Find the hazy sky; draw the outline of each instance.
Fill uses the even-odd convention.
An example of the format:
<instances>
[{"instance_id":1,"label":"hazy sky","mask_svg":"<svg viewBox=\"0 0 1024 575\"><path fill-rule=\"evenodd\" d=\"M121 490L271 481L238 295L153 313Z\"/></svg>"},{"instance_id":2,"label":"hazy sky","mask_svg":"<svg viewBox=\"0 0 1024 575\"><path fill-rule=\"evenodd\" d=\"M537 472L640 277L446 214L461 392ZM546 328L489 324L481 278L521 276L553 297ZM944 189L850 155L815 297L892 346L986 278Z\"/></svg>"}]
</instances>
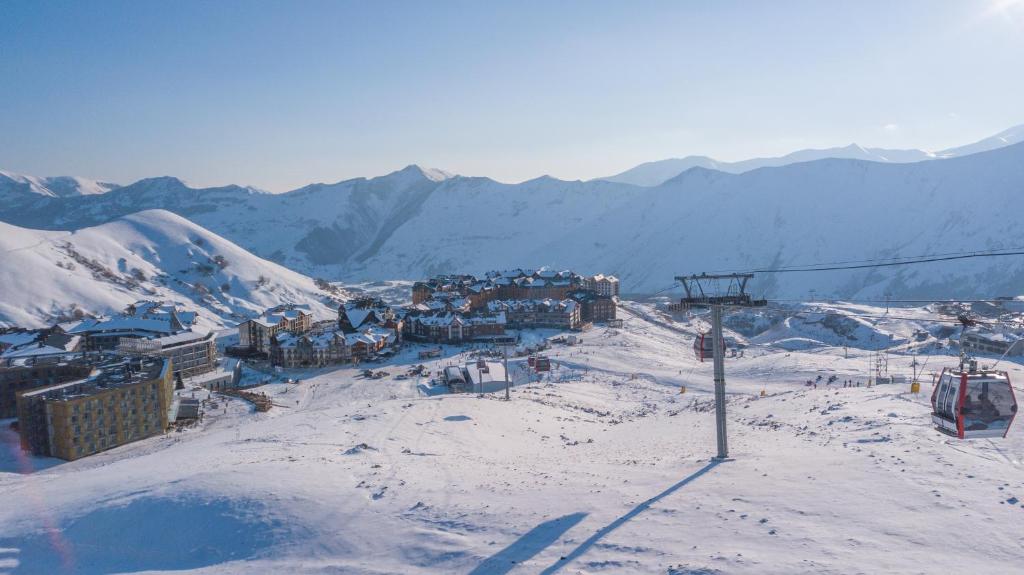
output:
<instances>
[{"instance_id":1,"label":"hazy sky","mask_svg":"<svg viewBox=\"0 0 1024 575\"><path fill-rule=\"evenodd\" d=\"M570 180L610 175L644 161L698 154L729 160L844 144L935 149L969 143L1024 121L1024 0L945 1L765 2L386 2L243 1L189 2L0 1L0 169L39 175L77 175L121 183L156 175L175 175L195 185L248 184L278 192L312 182L382 174L412 163L515 182L547 174Z\"/></svg>"}]
</instances>

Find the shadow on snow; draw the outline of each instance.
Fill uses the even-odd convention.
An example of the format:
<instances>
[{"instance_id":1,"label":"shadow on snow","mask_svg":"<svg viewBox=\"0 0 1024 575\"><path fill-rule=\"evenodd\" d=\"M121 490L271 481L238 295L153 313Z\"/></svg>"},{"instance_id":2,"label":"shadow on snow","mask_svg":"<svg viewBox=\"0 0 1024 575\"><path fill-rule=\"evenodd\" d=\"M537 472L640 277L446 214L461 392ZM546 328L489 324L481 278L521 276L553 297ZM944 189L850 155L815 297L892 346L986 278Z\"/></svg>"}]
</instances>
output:
<instances>
[{"instance_id":1,"label":"shadow on snow","mask_svg":"<svg viewBox=\"0 0 1024 575\"><path fill-rule=\"evenodd\" d=\"M557 572L571 562L584 554L597 542L616 529L648 509L654 504L707 473L719 464L721 460L713 460L699 470L671 486L664 491L638 505L634 509L597 531L591 537L584 541L571 552L543 571L540 575L550 575Z\"/></svg>"},{"instance_id":2,"label":"shadow on snow","mask_svg":"<svg viewBox=\"0 0 1024 575\"><path fill-rule=\"evenodd\" d=\"M101 507L61 525L50 525L32 534L10 538L0 538L0 573L63 573L90 574L160 570L179 570L201 568L231 561L251 559L267 554L292 528L285 526L261 513L260 504L252 501L206 500L195 498L135 498L124 504Z\"/></svg>"},{"instance_id":3,"label":"shadow on snow","mask_svg":"<svg viewBox=\"0 0 1024 575\"><path fill-rule=\"evenodd\" d=\"M553 543L566 532L586 517L586 513L575 513L544 522L537 526L510 545L487 559L473 570L469 575L504 575L524 561L529 559Z\"/></svg>"}]
</instances>

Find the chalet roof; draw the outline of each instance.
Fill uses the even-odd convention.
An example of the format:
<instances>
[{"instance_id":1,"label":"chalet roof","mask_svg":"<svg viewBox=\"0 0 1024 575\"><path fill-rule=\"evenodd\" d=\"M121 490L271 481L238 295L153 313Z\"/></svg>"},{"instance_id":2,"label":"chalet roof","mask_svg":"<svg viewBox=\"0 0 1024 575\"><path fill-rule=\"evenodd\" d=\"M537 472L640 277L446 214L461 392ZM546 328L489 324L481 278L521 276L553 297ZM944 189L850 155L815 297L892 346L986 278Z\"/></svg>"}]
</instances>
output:
<instances>
[{"instance_id":1,"label":"chalet roof","mask_svg":"<svg viewBox=\"0 0 1024 575\"><path fill-rule=\"evenodd\" d=\"M374 308L357 308L353 309L346 309L345 312L346 317L353 328L357 328L364 324L368 319L372 321L377 321L377 317Z\"/></svg>"}]
</instances>

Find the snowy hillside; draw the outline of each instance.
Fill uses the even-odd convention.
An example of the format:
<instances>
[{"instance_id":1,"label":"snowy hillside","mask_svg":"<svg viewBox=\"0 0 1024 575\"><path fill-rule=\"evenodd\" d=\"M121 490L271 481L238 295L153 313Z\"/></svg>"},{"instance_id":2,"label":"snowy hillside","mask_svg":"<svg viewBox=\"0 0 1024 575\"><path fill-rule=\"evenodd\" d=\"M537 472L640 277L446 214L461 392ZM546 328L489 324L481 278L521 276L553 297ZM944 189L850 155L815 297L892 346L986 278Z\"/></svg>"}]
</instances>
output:
<instances>
[{"instance_id":1,"label":"snowy hillside","mask_svg":"<svg viewBox=\"0 0 1024 575\"><path fill-rule=\"evenodd\" d=\"M453 176L412 166L382 177L313 185L279 195L236 186L195 190L173 178L148 179L101 195L64 198L40 197L31 205L0 206L0 219L28 228L73 229L97 224L144 209L166 209L179 214L265 258L310 276L350 282L417 278L440 272L484 273L488 269L543 265L619 275L626 293L649 293L667 286L676 274L969 251L1024 246L1024 233L1003 208L1017 205L1024 185L1024 142L964 157L913 163L891 163L844 159L822 159L735 174L695 167L655 188L601 181L569 182L546 177L509 185L485 178ZM1019 259L962 260L952 264L821 274L764 274L752 287L771 297L807 297L812 290L820 297L876 296L889 292L895 297L959 297L1013 295L1024 293L1024 263Z\"/></svg>"},{"instance_id":2,"label":"snowy hillside","mask_svg":"<svg viewBox=\"0 0 1024 575\"><path fill-rule=\"evenodd\" d=\"M1005 439L961 441L933 431L928 407L929 375L921 395L910 394L907 385L865 386L869 352L831 347L792 352L759 345L726 362L730 461L715 464L711 365L693 359L689 328L671 329L629 315L622 330L595 329L584 334L582 346L551 349L555 370L550 380L525 384L522 358L511 363L517 384L508 403L493 395L437 395L424 379L395 377L418 361L414 345L380 368L392 374L381 380L362 379L359 366L290 371L279 376L301 378L299 385L276 382L256 388L274 398L270 413L254 413L248 403L218 395L200 425L70 462L18 455L13 432L0 426L0 482L0 572L93 574L119 572L421 574L525 575L650 573L675 575L871 573L943 573L952 566L969 573L1016 573L1024 555L1018 526L1024 517L1024 427L1018 421ZM929 373L956 361L951 355L919 356ZM470 358L451 346L429 369ZM894 352L889 370L909 374L912 357ZM1015 382L1024 381L1024 370L1018 363L1003 362Z\"/></svg>"},{"instance_id":3,"label":"snowy hillside","mask_svg":"<svg viewBox=\"0 0 1024 575\"><path fill-rule=\"evenodd\" d=\"M889 163L905 163L965 156L976 153L996 149L1024 141L1024 125L1020 125L975 143L963 146L932 152L914 149L864 148L854 143L844 147L800 150L780 157L757 158L733 162L720 161L704 156L688 156L644 163L618 174L601 179L608 181L644 186L657 186L693 167L699 167L737 174L765 167L775 167L822 159L850 159Z\"/></svg>"},{"instance_id":4,"label":"snowy hillside","mask_svg":"<svg viewBox=\"0 0 1024 575\"><path fill-rule=\"evenodd\" d=\"M163 210L152 210L128 216L103 225L70 232L39 231L0 224L0 253L4 254L0 274L0 325L7 323L23 326L43 326L58 318L72 317L77 311L88 314L110 314L139 299L158 299L182 304L183 308L201 311L201 319L212 326L227 325L281 303L310 304L317 316L331 317L327 293L317 288L312 279L254 256L238 246L181 217Z\"/></svg>"}]
</instances>

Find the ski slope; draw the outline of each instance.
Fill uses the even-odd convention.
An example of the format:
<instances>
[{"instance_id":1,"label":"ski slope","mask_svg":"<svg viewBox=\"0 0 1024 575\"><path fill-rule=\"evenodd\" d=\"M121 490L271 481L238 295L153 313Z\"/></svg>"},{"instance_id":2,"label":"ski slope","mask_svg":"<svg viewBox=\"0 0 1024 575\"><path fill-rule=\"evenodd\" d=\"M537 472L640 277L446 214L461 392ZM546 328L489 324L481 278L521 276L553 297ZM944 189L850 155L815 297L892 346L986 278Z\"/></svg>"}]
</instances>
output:
<instances>
[{"instance_id":1,"label":"ski slope","mask_svg":"<svg viewBox=\"0 0 1024 575\"><path fill-rule=\"evenodd\" d=\"M31 230L0 223L0 250L4 260L0 270L0 323L34 328L50 325L57 319L71 317L76 309L88 315L105 315L122 311L127 304L143 299L155 299L179 304L186 309L200 310L200 320L209 327L232 326L238 321L282 303L306 304L322 319L335 315L330 300L344 293L327 293L317 287L312 279L256 257L240 247L169 211L152 210L135 214L102 225L71 232Z\"/></svg>"},{"instance_id":2,"label":"ski slope","mask_svg":"<svg viewBox=\"0 0 1024 575\"><path fill-rule=\"evenodd\" d=\"M1019 421L1007 439L963 442L945 437L931 429L927 394L911 395L906 386L850 387L803 384L821 374L865 382L869 350L826 346L807 351L788 351L758 343L726 361L731 461L715 464L711 364L694 361L690 343L698 322L652 323L654 311L634 304L622 330L596 329L583 334L583 345L550 350L561 373L575 372L579 380L523 383L522 369L512 362L517 384L508 403L493 395L437 395L422 380L394 378L415 361L417 346L408 347L391 364L373 367L392 373L382 380L365 380L349 367L289 372L300 384L265 384L277 407L258 415L236 399L208 414L201 427L133 444L72 463L20 456L11 448L0 460L0 569L15 573L192 572L567 574L592 573L928 573L952 569L976 573L1015 573L1024 557L1022 535L1013 526L1024 520L1024 433ZM469 357L450 346L431 369ZM1020 364L1003 361L1019 388L1024 375ZM954 362L952 356L930 356L928 371ZM890 370L909 370L910 356L893 357ZM534 339L550 333L525 332Z\"/></svg>"}]
</instances>

